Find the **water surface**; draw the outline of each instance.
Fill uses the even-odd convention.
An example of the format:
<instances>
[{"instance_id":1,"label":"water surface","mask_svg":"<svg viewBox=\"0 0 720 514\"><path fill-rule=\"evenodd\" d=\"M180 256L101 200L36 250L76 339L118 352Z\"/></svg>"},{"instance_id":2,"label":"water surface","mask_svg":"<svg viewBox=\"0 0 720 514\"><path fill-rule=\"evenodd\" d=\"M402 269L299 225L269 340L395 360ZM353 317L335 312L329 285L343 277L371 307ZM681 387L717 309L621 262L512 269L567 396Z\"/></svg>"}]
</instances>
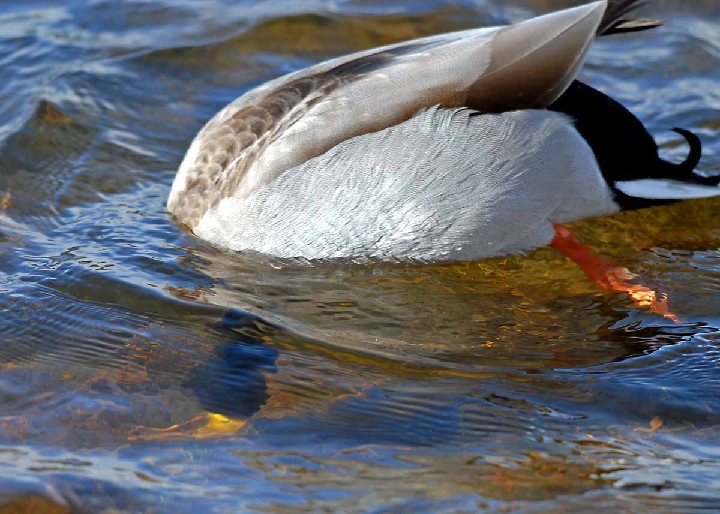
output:
<instances>
[{"instance_id":1,"label":"water surface","mask_svg":"<svg viewBox=\"0 0 720 514\"><path fill-rule=\"evenodd\" d=\"M0 8L0 397L0 512L477 512L717 512L720 505L720 201L710 199L583 222L572 227L580 238L641 276L644 283L669 295L671 307L681 320L678 324L590 284L578 269L548 248L526 256L439 265L397 264L292 264L221 252L189 235L166 215L163 205L175 172L192 137L215 112L244 91L274 77L339 54L439 32L514 21L577 3L570 0L382 1L67 1L3 2ZM697 132L704 142L703 173L720 173L720 12L716 0L656 0L645 14L667 20L667 26L650 33L609 38L594 45L582 77L634 110L657 136L665 157L681 162L688 148L670 128L681 125Z\"/></svg>"}]
</instances>

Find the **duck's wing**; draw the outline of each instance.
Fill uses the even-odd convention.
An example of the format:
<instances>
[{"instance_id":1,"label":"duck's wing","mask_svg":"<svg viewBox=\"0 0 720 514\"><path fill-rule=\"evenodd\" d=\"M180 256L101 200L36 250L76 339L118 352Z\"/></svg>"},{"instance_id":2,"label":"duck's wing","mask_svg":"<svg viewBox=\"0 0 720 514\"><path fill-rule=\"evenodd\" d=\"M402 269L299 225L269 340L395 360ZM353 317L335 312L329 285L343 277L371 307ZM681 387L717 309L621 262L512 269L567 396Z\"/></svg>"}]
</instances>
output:
<instances>
[{"instance_id":1,"label":"duck's wing","mask_svg":"<svg viewBox=\"0 0 720 514\"><path fill-rule=\"evenodd\" d=\"M604 0L553 13L510 26L469 30L405 42L332 60L275 80L242 96L217 114L203 129L192 144L175 179L167 207L183 223L193 228L204 214L226 197L243 197L259 186L271 181L284 171L321 154L343 141L359 135L384 129L408 119L419 109L435 105L446 107L466 106L486 112L548 106L565 90L577 74L591 42L602 28L612 27L638 1ZM629 8L611 11L619 3Z\"/></svg>"}]
</instances>

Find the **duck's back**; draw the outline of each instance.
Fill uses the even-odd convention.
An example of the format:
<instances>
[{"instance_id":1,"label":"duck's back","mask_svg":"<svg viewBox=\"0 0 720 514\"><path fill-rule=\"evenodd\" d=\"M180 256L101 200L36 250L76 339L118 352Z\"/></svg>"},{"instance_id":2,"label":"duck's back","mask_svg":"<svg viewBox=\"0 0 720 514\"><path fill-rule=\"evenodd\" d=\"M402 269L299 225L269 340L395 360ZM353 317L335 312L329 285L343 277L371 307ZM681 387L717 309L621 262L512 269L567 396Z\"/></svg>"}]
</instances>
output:
<instances>
[{"instance_id":1,"label":"duck's back","mask_svg":"<svg viewBox=\"0 0 720 514\"><path fill-rule=\"evenodd\" d=\"M616 213L617 207L596 165L591 150L564 115L538 110L517 111L498 115L481 115L473 110L431 108L394 127L349 139L322 155L283 173L274 181L259 188L243 199L227 198L195 228L198 236L230 249L256 251L281 257L328 258L471 259L523 251L549 243L553 235L550 222L562 223L580 217Z\"/></svg>"},{"instance_id":2,"label":"duck's back","mask_svg":"<svg viewBox=\"0 0 720 514\"><path fill-rule=\"evenodd\" d=\"M607 1L600 1L507 26L468 30L405 42L328 61L272 81L245 94L217 114L200 132L190 147L174 181L168 200L168 210L182 223L197 233L196 227L204 216L210 215L222 199L245 197L257 188L272 181L288 170L328 151L339 144L354 137L388 128L408 120L420 109L440 105L445 108L468 107L486 112L547 107L562 93L574 78L597 31L603 29L609 9ZM637 0L620 0L624 5Z\"/></svg>"}]
</instances>

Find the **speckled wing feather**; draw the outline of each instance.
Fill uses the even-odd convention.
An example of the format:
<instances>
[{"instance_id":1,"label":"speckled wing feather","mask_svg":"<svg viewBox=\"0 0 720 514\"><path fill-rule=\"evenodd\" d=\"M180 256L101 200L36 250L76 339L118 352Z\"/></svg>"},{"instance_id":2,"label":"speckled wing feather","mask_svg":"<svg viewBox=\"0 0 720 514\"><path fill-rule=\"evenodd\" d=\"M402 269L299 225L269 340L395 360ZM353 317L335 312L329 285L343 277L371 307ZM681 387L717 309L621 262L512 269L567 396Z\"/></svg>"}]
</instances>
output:
<instances>
[{"instance_id":1,"label":"speckled wing feather","mask_svg":"<svg viewBox=\"0 0 720 514\"><path fill-rule=\"evenodd\" d=\"M535 18L512 26L461 31L393 45L332 60L272 81L243 95L217 114L202 130L191 145L176 177L168 202L168 210L191 229L225 197L245 197L256 188L273 180L283 172L325 152L345 140L392 126L407 120L420 109L435 105L449 108L466 106L483 111L500 111L531 107L545 107L561 94L574 78L603 19L608 2L601 1Z\"/></svg>"}]
</instances>

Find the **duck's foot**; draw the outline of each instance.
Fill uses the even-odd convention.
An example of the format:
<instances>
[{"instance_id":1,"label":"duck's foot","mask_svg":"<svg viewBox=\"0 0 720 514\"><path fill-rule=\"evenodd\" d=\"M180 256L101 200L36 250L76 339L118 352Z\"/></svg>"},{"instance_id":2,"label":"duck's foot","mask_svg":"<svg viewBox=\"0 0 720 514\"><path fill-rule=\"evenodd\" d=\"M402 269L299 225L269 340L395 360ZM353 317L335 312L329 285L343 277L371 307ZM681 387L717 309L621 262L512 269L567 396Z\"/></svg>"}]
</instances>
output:
<instances>
[{"instance_id":1,"label":"duck's foot","mask_svg":"<svg viewBox=\"0 0 720 514\"><path fill-rule=\"evenodd\" d=\"M625 293L639 305L643 307L649 307L655 312L677 323L681 320L669 310L667 295L659 293L642 285L631 282L636 276L625 268L617 266L615 261L604 259L594 254L589 246L582 244L565 226L554 224L555 235L550 246L577 264L581 268L588 278L601 286L611 290Z\"/></svg>"}]
</instances>

